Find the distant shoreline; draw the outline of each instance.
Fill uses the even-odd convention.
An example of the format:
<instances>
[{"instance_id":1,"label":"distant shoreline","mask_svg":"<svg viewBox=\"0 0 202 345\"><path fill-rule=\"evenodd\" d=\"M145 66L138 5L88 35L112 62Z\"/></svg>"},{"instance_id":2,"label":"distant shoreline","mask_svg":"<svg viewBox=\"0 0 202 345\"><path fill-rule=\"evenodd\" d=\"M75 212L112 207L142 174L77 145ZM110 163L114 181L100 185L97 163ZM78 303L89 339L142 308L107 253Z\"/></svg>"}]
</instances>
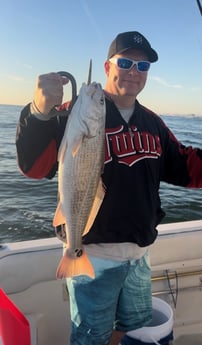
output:
<instances>
[{"instance_id":1,"label":"distant shoreline","mask_svg":"<svg viewBox=\"0 0 202 345\"><path fill-rule=\"evenodd\" d=\"M197 113L182 114L178 114L162 113L156 113L160 116L180 116L184 117L182 116L187 117L202 117L202 112L201 114ZM10 104L0 104L0 106L8 106L8 107L10 106L15 107L24 108L26 104L22 105Z\"/></svg>"}]
</instances>

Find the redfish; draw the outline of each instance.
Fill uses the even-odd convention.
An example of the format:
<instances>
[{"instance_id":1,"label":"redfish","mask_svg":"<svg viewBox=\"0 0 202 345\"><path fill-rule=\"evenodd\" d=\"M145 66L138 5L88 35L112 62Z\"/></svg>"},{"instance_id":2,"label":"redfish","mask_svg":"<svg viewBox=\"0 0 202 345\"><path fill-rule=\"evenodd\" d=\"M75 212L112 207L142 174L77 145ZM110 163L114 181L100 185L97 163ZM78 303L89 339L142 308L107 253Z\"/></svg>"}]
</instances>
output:
<instances>
[{"instance_id":1,"label":"redfish","mask_svg":"<svg viewBox=\"0 0 202 345\"><path fill-rule=\"evenodd\" d=\"M65 223L66 238L67 240L65 252L59 264L56 275L59 279L80 275L87 275L93 278L95 276L93 267L82 245L82 235L86 234L91 228L104 197L104 189L102 185L101 176L104 164L104 146L105 124L105 98L101 85L94 82L89 85L83 83L76 102L73 107L69 116L62 141L59 149L58 158L59 162L58 175L58 182L59 202L55 214L53 222L54 227Z\"/></svg>"}]
</instances>

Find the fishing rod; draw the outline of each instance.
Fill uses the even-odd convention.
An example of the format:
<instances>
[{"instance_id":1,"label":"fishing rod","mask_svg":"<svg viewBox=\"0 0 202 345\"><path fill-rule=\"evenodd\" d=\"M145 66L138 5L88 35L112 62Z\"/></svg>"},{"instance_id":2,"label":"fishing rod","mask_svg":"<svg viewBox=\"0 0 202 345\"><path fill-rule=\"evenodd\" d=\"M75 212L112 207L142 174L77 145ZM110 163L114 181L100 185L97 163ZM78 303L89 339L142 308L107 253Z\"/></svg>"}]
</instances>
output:
<instances>
[{"instance_id":1,"label":"fishing rod","mask_svg":"<svg viewBox=\"0 0 202 345\"><path fill-rule=\"evenodd\" d=\"M70 81L72 88L72 99L69 107L67 111L63 112L60 113L59 116L68 116L72 109L74 104L75 104L77 97L77 86L76 81L74 77L71 73L64 71L63 71L56 72L63 77L65 77ZM88 72L87 85L90 85L92 77L92 59L90 59L89 68Z\"/></svg>"},{"instance_id":2,"label":"fishing rod","mask_svg":"<svg viewBox=\"0 0 202 345\"><path fill-rule=\"evenodd\" d=\"M196 0L197 2L198 7L201 15L202 15L202 6L200 0Z\"/></svg>"}]
</instances>

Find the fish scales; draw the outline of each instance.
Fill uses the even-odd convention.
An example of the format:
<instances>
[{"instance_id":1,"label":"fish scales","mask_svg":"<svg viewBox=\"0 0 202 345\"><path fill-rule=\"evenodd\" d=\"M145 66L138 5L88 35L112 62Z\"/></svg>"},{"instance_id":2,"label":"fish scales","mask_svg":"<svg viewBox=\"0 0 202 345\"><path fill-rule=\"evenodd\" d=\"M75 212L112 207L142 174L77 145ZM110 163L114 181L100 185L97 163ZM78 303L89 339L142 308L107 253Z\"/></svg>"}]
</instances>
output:
<instances>
[{"instance_id":1,"label":"fish scales","mask_svg":"<svg viewBox=\"0 0 202 345\"><path fill-rule=\"evenodd\" d=\"M69 244L70 248L81 248L81 236L83 233L89 217L92 206L93 200L95 197L101 173L101 164L103 164L103 148L100 156L97 152L96 148L101 144L100 141L104 137L98 136L91 138L86 138L83 140L82 147L74 158L69 155L67 157L67 162L68 169L64 171L63 182L65 184L63 188L69 192L64 195L64 199L69 198L69 200L64 200L64 204L70 203L67 212L67 225L73 229L69 234Z\"/></svg>"},{"instance_id":2,"label":"fish scales","mask_svg":"<svg viewBox=\"0 0 202 345\"><path fill-rule=\"evenodd\" d=\"M95 218L104 197L104 192L101 181L101 175L104 163L104 144L105 122L105 107L104 94L100 84L93 83L88 86L83 83L77 101L74 106L69 117L59 151L58 187L60 200L55 215L53 224L57 226L60 224L65 224L66 235L67 241L66 246L67 248L57 270L57 277L60 278L77 275L84 274L94 277L94 272L91 264L82 246L82 235L88 232Z\"/></svg>"}]
</instances>

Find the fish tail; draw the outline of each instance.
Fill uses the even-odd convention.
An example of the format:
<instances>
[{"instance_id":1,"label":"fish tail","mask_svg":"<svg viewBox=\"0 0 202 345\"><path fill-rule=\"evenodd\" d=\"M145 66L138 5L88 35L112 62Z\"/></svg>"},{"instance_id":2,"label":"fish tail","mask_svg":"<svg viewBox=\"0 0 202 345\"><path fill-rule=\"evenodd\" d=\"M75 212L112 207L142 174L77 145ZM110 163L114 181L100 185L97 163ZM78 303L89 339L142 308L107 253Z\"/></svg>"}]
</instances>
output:
<instances>
[{"instance_id":1,"label":"fish tail","mask_svg":"<svg viewBox=\"0 0 202 345\"><path fill-rule=\"evenodd\" d=\"M74 258L70 257L66 251L60 262L57 269L56 276L57 279L61 279L80 275L86 275L92 278L95 278L95 275L93 267L85 251L84 250L82 256Z\"/></svg>"}]
</instances>

